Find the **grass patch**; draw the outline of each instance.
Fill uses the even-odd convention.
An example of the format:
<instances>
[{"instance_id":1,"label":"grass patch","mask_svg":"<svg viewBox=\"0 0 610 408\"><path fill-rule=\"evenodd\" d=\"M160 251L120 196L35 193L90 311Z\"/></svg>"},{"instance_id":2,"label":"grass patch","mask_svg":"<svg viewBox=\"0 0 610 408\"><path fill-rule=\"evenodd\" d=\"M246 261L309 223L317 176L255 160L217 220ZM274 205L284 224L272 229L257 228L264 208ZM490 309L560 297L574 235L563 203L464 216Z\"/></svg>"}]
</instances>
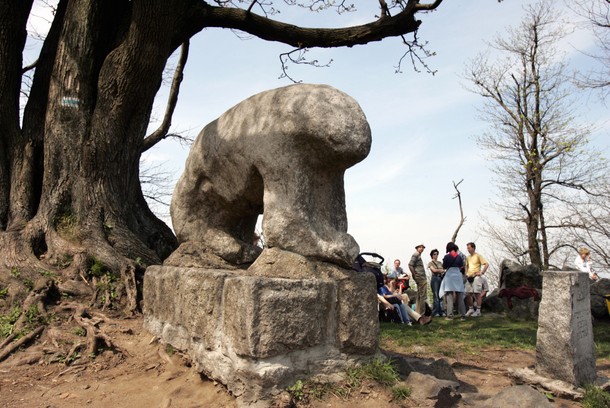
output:
<instances>
[{"instance_id":1,"label":"grass patch","mask_svg":"<svg viewBox=\"0 0 610 408\"><path fill-rule=\"evenodd\" d=\"M536 341L537 322L531 321L517 321L494 317L478 317L463 321L438 318L431 325L404 327L389 323L381 323L381 342L388 341L405 348L416 346L425 347L427 351L453 357L457 351L469 353L474 353L481 347L488 347L514 349L534 349Z\"/></svg>"},{"instance_id":2,"label":"grass patch","mask_svg":"<svg viewBox=\"0 0 610 408\"><path fill-rule=\"evenodd\" d=\"M610 394L604 391L600 388L592 385L587 385L585 388L585 393L584 397L582 401L582 406L585 408L605 408L610 407Z\"/></svg>"},{"instance_id":3,"label":"grass patch","mask_svg":"<svg viewBox=\"0 0 610 408\"><path fill-rule=\"evenodd\" d=\"M594 339L596 350L596 357L599 358L610 359L610 324L606 321L598 321L593 325Z\"/></svg>"},{"instance_id":4,"label":"grass patch","mask_svg":"<svg viewBox=\"0 0 610 408\"><path fill-rule=\"evenodd\" d=\"M313 399L318 400L325 400L329 395L333 395L344 400L350 397L353 391L360 388L365 380L377 382L379 385L390 387L394 386L399 379L397 371L390 359L380 356L378 356L370 362L366 364L351 367L346 370L345 380L337 383L325 382L321 382L314 380L298 380L291 386L285 389L291 396L293 401L307 403ZM400 386L395 386L391 390L395 400L401 400L406 399L410 395L411 391L408 387Z\"/></svg>"},{"instance_id":5,"label":"grass patch","mask_svg":"<svg viewBox=\"0 0 610 408\"><path fill-rule=\"evenodd\" d=\"M364 376L382 385L391 386L397 382L399 378L397 371L388 358L378 356L368 364L360 366Z\"/></svg>"},{"instance_id":6,"label":"grass patch","mask_svg":"<svg viewBox=\"0 0 610 408\"><path fill-rule=\"evenodd\" d=\"M391 388L392 395L394 400L400 401L405 400L410 397L412 391L410 387L403 385L396 385Z\"/></svg>"},{"instance_id":7,"label":"grass patch","mask_svg":"<svg viewBox=\"0 0 610 408\"><path fill-rule=\"evenodd\" d=\"M409 326L387 323L381 323L381 342L394 344L405 349L415 346L425 347L426 351L452 357L456 356L458 352L474 353L480 348L493 348L535 350L538 325L536 320L512 320L508 318L493 316L483 316L475 318L468 318L463 321L456 319L449 321L443 318L435 318L432 324L425 326ZM599 321L593 325L593 331L596 348L596 358L610 359L610 324L606 321Z\"/></svg>"}]
</instances>

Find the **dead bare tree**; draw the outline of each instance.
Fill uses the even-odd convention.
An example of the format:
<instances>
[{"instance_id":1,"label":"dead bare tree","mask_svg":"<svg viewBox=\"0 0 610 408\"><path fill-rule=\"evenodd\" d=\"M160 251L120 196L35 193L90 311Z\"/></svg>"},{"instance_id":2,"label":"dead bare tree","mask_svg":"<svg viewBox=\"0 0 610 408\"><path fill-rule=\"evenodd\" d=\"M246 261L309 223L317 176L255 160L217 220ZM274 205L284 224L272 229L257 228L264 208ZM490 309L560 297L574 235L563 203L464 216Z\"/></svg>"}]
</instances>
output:
<instances>
[{"instance_id":1,"label":"dead bare tree","mask_svg":"<svg viewBox=\"0 0 610 408\"><path fill-rule=\"evenodd\" d=\"M454 189L456 190L456 194L454 195L453 199L458 199L459 208L460 212L460 219L457 227L451 238L451 242L456 242L459 231L463 225L466 219L464 215L461 197L461 193L458 188L459 186L463 181L463 179L456 183L454 182L456 181L452 181Z\"/></svg>"}]
</instances>

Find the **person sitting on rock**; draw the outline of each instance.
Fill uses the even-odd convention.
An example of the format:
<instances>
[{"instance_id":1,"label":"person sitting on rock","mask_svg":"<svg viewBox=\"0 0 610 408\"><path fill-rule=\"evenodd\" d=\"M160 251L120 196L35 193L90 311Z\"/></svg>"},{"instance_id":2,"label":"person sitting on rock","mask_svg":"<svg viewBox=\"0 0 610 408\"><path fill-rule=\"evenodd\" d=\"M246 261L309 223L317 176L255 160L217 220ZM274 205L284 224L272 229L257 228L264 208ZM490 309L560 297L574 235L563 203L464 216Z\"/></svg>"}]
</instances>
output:
<instances>
[{"instance_id":1,"label":"person sitting on rock","mask_svg":"<svg viewBox=\"0 0 610 408\"><path fill-rule=\"evenodd\" d=\"M422 315L418 313L408 306L408 299L405 303L403 296L407 296L406 293L402 295L391 290L389 285L391 281L386 277L384 285L379 288L378 294L379 302L383 304L387 308L387 304L393 305L397 305L401 316L402 322L410 324L413 320L421 325L425 325L430 323L432 319L430 316Z\"/></svg>"}]
</instances>

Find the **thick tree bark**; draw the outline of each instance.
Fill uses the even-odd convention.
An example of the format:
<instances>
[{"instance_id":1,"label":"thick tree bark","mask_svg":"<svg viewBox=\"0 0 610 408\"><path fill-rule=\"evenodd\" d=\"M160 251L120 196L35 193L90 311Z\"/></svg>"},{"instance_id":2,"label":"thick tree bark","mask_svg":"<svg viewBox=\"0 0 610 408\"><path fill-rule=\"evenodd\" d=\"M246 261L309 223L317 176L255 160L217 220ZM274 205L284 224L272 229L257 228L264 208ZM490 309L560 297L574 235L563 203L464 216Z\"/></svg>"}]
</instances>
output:
<instances>
[{"instance_id":1,"label":"thick tree bark","mask_svg":"<svg viewBox=\"0 0 610 408\"><path fill-rule=\"evenodd\" d=\"M178 245L170 229L153 215L144 200L139 181L139 160L154 99L160 86L166 61L175 49L204 27L220 27L240 29L268 40L279 41L299 47L334 47L361 44L414 31L421 23L414 18L416 12L438 7L440 0L428 5L409 0L405 10L392 17L386 15L370 24L338 29L300 28L255 15L248 10L213 7L200 0L60 0L38 62L20 128L19 104L23 49L26 37L26 24L33 0L0 2L0 156L0 246L5 250L0 255L0 272L18 267L33 278L40 269L59 271L70 263L63 273L69 278L87 278L92 263L99 262L117 277L120 291L127 295L127 309L137 308L137 272L143 264L158 263Z\"/></svg>"},{"instance_id":2,"label":"thick tree bark","mask_svg":"<svg viewBox=\"0 0 610 408\"><path fill-rule=\"evenodd\" d=\"M22 62L22 53L27 34L26 29L26 24L33 1L29 0L15 2L0 2L0 9L0 151L0 231L6 229L11 220L11 207L20 207L24 200L17 183L24 167L23 156L26 144L19 126L19 103Z\"/></svg>"}]
</instances>

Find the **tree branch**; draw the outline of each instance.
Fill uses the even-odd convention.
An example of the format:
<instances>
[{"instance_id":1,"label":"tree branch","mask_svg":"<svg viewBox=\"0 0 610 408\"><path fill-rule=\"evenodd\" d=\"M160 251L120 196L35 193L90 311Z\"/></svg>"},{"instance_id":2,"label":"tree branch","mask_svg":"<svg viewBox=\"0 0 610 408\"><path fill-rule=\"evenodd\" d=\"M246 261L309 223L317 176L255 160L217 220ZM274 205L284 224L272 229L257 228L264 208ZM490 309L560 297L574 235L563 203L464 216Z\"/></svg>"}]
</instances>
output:
<instances>
[{"instance_id":1,"label":"tree branch","mask_svg":"<svg viewBox=\"0 0 610 408\"><path fill-rule=\"evenodd\" d=\"M441 4L442 0L438 0L429 4L419 4L417 0L409 0L403 11L394 16L383 16L373 22L362 25L343 28L305 28L281 22L260 16L247 10L211 6L203 2L196 3L188 20L185 25L184 38L189 38L197 32L207 27L217 27L241 30L265 40L281 42L299 48L310 48L317 47L328 48L345 46L349 47L374 41L379 41L387 37L398 36L414 32L422 22L413 18L417 12L434 10Z\"/></svg>"},{"instance_id":2,"label":"tree branch","mask_svg":"<svg viewBox=\"0 0 610 408\"><path fill-rule=\"evenodd\" d=\"M465 221L465 217L464 217L460 191L459 191L458 187L463 181L463 179L456 184L453 180L453 185L456 192L455 196L452 198L458 198L459 207L460 213L460 220L458 225L451 239L451 242L456 242L458 233Z\"/></svg>"},{"instance_id":3,"label":"tree branch","mask_svg":"<svg viewBox=\"0 0 610 408\"><path fill-rule=\"evenodd\" d=\"M168 103L163 121L158 129L144 139L142 146L141 152L144 152L168 136L168 132L171 125L172 118L177 102L181 83L183 79L183 72L188 58L189 48L189 42L187 41L182 44L180 57L177 65L175 71L168 99Z\"/></svg>"},{"instance_id":4,"label":"tree branch","mask_svg":"<svg viewBox=\"0 0 610 408\"><path fill-rule=\"evenodd\" d=\"M24 74L29 71L33 69L37 66L38 60L37 58L34 62L22 68L21 73Z\"/></svg>"}]
</instances>

